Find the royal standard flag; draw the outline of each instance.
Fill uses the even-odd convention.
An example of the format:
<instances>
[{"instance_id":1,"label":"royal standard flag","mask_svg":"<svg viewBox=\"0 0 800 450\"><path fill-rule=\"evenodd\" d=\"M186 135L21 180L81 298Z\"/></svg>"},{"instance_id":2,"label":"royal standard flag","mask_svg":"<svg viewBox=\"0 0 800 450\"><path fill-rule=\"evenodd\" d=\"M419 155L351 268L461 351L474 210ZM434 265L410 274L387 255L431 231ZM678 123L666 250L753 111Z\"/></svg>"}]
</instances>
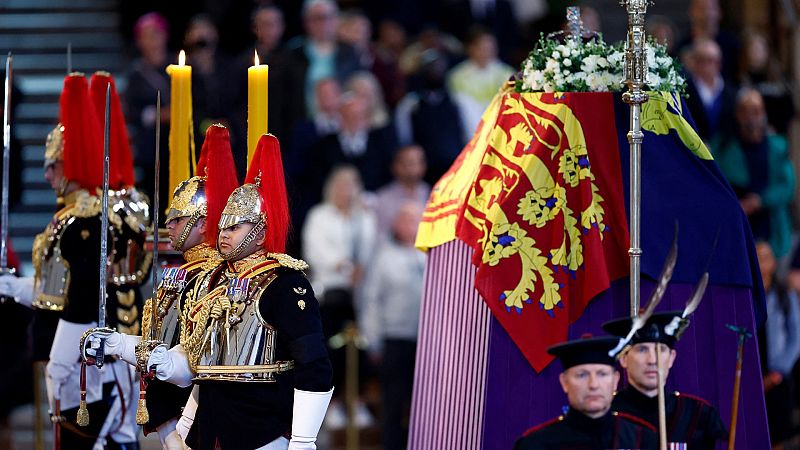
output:
<instances>
[{"instance_id":1,"label":"royal standard flag","mask_svg":"<svg viewBox=\"0 0 800 450\"><path fill-rule=\"evenodd\" d=\"M627 140L629 108L611 93L499 93L487 109L474 136L451 168L434 187L417 238L417 246L425 250L459 238L474 250L472 261L476 268L475 288L533 368L540 372L552 359L545 348L568 338L568 327L582 315L589 302L617 279L629 276L627 209L628 169ZM650 101L643 105L643 172L654 165L660 176L642 179L642 243L661 242L644 248L642 275L657 276L671 240L675 223L692 223L691 229L704 228L699 234L693 231L681 233L677 280L695 283L704 269L732 256L750 260L746 224L741 214L731 216L730 203L737 200L712 161L710 154L685 115L679 97L665 93L650 93ZM738 264L737 269L717 279L712 269L712 280L754 286L752 266ZM713 221L722 219L745 227L726 227L722 236ZM712 252L715 238L725 248L725 252ZM714 215L714 202L727 212L722 217ZM696 209L705 209L699 218Z\"/></svg>"}]
</instances>

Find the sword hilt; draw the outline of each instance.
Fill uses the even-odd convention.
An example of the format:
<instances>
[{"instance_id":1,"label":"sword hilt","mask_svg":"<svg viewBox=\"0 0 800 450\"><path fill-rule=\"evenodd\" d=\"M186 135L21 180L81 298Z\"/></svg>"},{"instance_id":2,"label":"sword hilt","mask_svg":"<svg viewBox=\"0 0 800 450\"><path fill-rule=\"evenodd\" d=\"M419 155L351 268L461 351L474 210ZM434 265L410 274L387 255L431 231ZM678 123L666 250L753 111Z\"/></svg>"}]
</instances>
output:
<instances>
[{"instance_id":1,"label":"sword hilt","mask_svg":"<svg viewBox=\"0 0 800 450\"><path fill-rule=\"evenodd\" d=\"M99 370L102 367L104 363L104 352L105 338L101 338L100 340L100 344L98 349L96 349L95 360L95 364Z\"/></svg>"}]
</instances>

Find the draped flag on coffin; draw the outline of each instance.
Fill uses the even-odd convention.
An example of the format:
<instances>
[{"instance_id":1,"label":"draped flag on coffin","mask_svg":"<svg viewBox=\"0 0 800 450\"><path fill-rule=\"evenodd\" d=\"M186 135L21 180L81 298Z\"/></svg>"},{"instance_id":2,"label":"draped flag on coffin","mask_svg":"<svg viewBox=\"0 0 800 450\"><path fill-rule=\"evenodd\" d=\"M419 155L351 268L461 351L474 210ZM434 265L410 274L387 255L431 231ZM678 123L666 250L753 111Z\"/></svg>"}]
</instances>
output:
<instances>
[{"instance_id":1,"label":"draped flag on coffin","mask_svg":"<svg viewBox=\"0 0 800 450\"><path fill-rule=\"evenodd\" d=\"M620 133L626 132L628 122L620 120L620 104L611 93L500 93L488 107L476 133L451 168L434 187L417 238L417 247L428 249L457 238L474 248L473 263L477 267L475 288L534 369L541 371L552 359L545 348L568 338L568 326L580 317L591 298L608 288L611 281L627 276L629 239L626 214L627 156L620 162ZM710 160L710 154L682 113L679 98L666 93L653 93L641 113L647 129L645 141L659 139L681 148L678 159ZM643 259L643 273L657 275L665 253L656 252ZM722 182L716 179L722 197L731 195ZM674 222L666 221L670 231L663 239L668 247ZM680 219L680 212L659 215ZM669 184L655 188L668 192ZM678 183L693 181L674 179Z\"/></svg>"}]
</instances>

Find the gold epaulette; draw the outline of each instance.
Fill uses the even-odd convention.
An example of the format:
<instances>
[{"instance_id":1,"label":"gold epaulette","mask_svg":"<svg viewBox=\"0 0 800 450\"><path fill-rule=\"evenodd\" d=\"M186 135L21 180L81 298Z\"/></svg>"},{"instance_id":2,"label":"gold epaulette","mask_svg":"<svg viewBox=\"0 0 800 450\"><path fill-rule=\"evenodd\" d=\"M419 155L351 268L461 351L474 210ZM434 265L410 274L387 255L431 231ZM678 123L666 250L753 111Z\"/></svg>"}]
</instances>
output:
<instances>
[{"instance_id":1,"label":"gold epaulette","mask_svg":"<svg viewBox=\"0 0 800 450\"><path fill-rule=\"evenodd\" d=\"M286 254L280 253L268 253L266 257L273 259L278 262L281 266L300 271L308 270L309 266L305 261L298 259L292 257Z\"/></svg>"},{"instance_id":2,"label":"gold epaulette","mask_svg":"<svg viewBox=\"0 0 800 450\"><path fill-rule=\"evenodd\" d=\"M75 193L75 199L74 203L69 204L56 213L56 220L63 221L72 217L83 218L87 218L100 215L102 211L102 203L100 198L90 194L84 190L80 190ZM122 220L119 215L109 208L109 221L115 228L120 229L122 225Z\"/></svg>"}]
</instances>

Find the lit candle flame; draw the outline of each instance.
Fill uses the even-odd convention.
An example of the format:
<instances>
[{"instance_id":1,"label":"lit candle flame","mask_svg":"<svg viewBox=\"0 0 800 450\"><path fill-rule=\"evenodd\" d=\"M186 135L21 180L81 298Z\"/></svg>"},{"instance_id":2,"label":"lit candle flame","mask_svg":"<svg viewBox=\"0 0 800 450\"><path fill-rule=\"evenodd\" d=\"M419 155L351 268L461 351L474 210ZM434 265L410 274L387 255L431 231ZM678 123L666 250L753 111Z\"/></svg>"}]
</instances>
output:
<instances>
[{"instance_id":1,"label":"lit candle flame","mask_svg":"<svg viewBox=\"0 0 800 450\"><path fill-rule=\"evenodd\" d=\"M184 66L185 64L185 51L183 50L181 50L179 54L178 63L180 66Z\"/></svg>"},{"instance_id":2,"label":"lit candle flame","mask_svg":"<svg viewBox=\"0 0 800 450\"><path fill-rule=\"evenodd\" d=\"M254 65L257 66L261 63L260 62L258 55L257 50L254 50Z\"/></svg>"}]
</instances>

